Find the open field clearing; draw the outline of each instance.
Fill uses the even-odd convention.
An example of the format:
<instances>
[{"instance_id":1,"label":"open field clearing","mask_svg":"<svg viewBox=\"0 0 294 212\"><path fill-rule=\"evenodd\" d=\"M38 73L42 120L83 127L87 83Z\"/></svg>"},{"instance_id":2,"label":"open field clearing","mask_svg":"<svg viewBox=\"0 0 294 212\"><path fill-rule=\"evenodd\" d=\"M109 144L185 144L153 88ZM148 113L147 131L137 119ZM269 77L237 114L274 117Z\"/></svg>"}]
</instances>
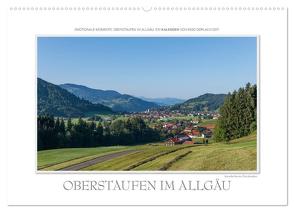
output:
<instances>
[{"instance_id":1,"label":"open field clearing","mask_svg":"<svg viewBox=\"0 0 294 212\"><path fill-rule=\"evenodd\" d=\"M84 161L79 163L73 164L70 166L65 167L59 170L66 171L77 171L83 169L83 168L91 166L96 164L99 163L115 158L120 157L124 155L130 154L135 152L139 152L141 150L124 150L126 151L121 151L113 153L105 154L101 156L93 158L94 159Z\"/></svg>"},{"instance_id":2,"label":"open field clearing","mask_svg":"<svg viewBox=\"0 0 294 212\"><path fill-rule=\"evenodd\" d=\"M228 143L214 143L206 145L178 145L174 146L154 145L123 146L111 147L85 148L78 148L38 151L38 169L44 171L69 170L74 171L78 170L85 171L156 171L160 170L175 171L252 171L256 170L257 159L256 144L256 133L248 136L233 140Z\"/></svg>"},{"instance_id":3,"label":"open field clearing","mask_svg":"<svg viewBox=\"0 0 294 212\"><path fill-rule=\"evenodd\" d=\"M172 165L168 170L173 171L193 171L197 170L202 171L252 171L256 170L256 141L249 141L248 143L222 144L213 144L209 146L196 148L191 149L192 153L183 158Z\"/></svg>"},{"instance_id":4,"label":"open field clearing","mask_svg":"<svg viewBox=\"0 0 294 212\"><path fill-rule=\"evenodd\" d=\"M215 125L217 122L217 120L211 119L209 120L202 120L202 122L197 125L202 126L203 126L211 124Z\"/></svg>"},{"instance_id":5,"label":"open field clearing","mask_svg":"<svg viewBox=\"0 0 294 212\"><path fill-rule=\"evenodd\" d=\"M87 159L91 159L91 157L107 153L116 151L120 151L128 148L129 147L121 146L114 146L112 147L108 147L86 148L76 148L56 149L50 150L38 151L38 169L41 169L55 165L65 162L70 162L74 159L78 161L75 162L80 162L80 160Z\"/></svg>"}]
</instances>

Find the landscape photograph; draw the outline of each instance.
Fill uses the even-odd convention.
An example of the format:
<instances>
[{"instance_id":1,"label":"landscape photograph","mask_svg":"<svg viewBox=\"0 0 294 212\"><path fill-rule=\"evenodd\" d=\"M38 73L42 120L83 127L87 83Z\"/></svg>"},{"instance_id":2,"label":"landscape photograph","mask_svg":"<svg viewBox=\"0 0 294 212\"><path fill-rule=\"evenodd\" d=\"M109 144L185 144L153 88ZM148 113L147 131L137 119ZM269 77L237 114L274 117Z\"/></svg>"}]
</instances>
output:
<instances>
[{"instance_id":1,"label":"landscape photograph","mask_svg":"<svg viewBox=\"0 0 294 212\"><path fill-rule=\"evenodd\" d=\"M36 147L37 171L47 172L82 171L159 172L191 171L198 172L238 172L257 171L258 163L258 84L257 77L258 73L257 38L253 36L247 37L223 37L37 37L37 76L36 80L37 98L36 112L37 136Z\"/></svg>"}]
</instances>

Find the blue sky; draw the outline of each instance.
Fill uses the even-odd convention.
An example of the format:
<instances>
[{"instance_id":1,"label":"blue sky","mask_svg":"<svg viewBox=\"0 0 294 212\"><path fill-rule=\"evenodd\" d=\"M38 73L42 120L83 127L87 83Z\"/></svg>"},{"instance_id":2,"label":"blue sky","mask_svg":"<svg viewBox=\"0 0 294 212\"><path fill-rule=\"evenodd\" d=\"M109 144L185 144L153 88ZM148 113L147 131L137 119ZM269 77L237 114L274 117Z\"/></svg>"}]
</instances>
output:
<instances>
[{"instance_id":1,"label":"blue sky","mask_svg":"<svg viewBox=\"0 0 294 212\"><path fill-rule=\"evenodd\" d=\"M70 83L79 84L94 88L106 90L115 90L119 92L136 96L153 97L174 97L187 99L206 93L227 93L245 85L247 82L256 83L256 37L250 37L110 37L106 38L102 37L38 37L38 77L55 84Z\"/></svg>"}]
</instances>

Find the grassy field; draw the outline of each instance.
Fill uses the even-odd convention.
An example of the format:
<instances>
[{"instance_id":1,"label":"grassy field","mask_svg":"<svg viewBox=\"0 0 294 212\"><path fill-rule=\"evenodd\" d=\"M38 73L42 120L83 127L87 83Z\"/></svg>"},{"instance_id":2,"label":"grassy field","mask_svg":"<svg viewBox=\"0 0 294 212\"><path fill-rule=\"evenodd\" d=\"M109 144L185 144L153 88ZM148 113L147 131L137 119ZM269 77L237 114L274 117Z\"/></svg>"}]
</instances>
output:
<instances>
[{"instance_id":1,"label":"grassy field","mask_svg":"<svg viewBox=\"0 0 294 212\"><path fill-rule=\"evenodd\" d=\"M87 171L107 171L125 171L123 170L140 171L164 170L173 171L251 171L256 170L257 157L256 146L256 133L234 140L229 143L214 143L206 145L180 145L169 147L162 145L143 145L124 147L126 146L90 148L65 149L41 151L38 152L38 170L48 170L52 171L59 170L68 166L86 161L105 155L116 152L128 150L137 150L129 154L114 158L86 167L80 170Z\"/></svg>"},{"instance_id":2,"label":"grassy field","mask_svg":"<svg viewBox=\"0 0 294 212\"><path fill-rule=\"evenodd\" d=\"M69 162L75 159L75 160L82 159L86 157L99 155L104 154L111 152L124 150L128 148L129 147L121 146L116 146L112 147L108 147L86 148L76 148L58 149L39 151L38 152L38 169L41 169L47 167L60 164L65 162Z\"/></svg>"},{"instance_id":3,"label":"grassy field","mask_svg":"<svg viewBox=\"0 0 294 212\"><path fill-rule=\"evenodd\" d=\"M201 121L202 122L197 125L202 126L204 126L210 124L216 124L217 122L217 120L215 119L205 119Z\"/></svg>"}]
</instances>

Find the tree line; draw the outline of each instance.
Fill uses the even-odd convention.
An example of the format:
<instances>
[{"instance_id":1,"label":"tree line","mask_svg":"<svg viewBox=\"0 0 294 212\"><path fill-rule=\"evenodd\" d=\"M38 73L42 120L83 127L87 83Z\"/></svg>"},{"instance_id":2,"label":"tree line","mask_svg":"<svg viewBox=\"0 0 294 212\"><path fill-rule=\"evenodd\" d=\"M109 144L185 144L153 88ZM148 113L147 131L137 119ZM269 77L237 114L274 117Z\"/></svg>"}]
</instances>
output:
<instances>
[{"instance_id":1,"label":"tree line","mask_svg":"<svg viewBox=\"0 0 294 212\"><path fill-rule=\"evenodd\" d=\"M220 117L217 123L216 128L214 132L214 138L216 142L223 141L227 141L238 138L248 135L253 132L257 129L257 86L247 83L246 86L234 91L233 93L229 93L220 109Z\"/></svg>"},{"instance_id":2,"label":"tree line","mask_svg":"<svg viewBox=\"0 0 294 212\"><path fill-rule=\"evenodd\" d=\"M55 118L52 116L44 115L42 116L38 116L37 122L38 134L38 150L54 149L59 148L97 147L100 146L125 145L136 145L155 141L160 139L159 133L155 130L146 125L143 119L139 117L133 117L122 119L117 119L111 122L100 122L96 123L95 121L88 122L80 118L74 124L71 118L65 120L61 118Z\"/></svg>"}]
</instances>

